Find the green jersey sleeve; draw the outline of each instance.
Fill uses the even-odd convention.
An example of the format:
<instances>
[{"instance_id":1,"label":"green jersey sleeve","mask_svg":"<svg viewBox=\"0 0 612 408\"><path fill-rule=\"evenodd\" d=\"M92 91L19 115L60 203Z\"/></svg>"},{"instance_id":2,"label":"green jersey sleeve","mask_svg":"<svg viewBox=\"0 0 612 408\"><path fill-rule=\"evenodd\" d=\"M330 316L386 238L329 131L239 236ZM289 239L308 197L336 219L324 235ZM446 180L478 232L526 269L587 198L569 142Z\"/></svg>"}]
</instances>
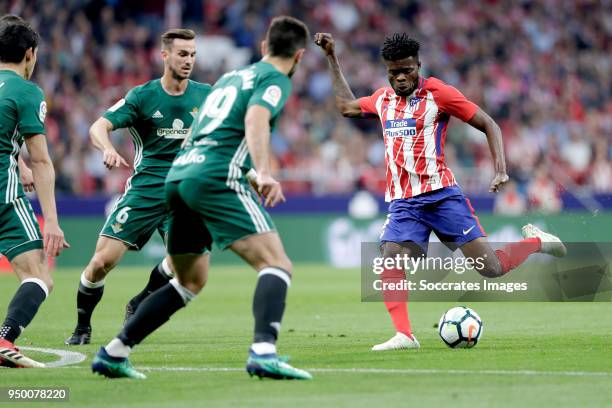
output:
<instances>
[{"instance_id":1,"label":"green jersey sleeve","mask_svg":"<svg viewBox=\"0 0 612 408\"><path fill-rule=\"evenodd\" d=\"M268 109L271 113L271 117L274 118L281 112L291 92L291 83L288 77L279 72L264 76L257 84L255 89L248 102L248 106L259 105Z\"/></svg>"},{"instance_id":2,"label":"green jersey sleeve","mask_svg":"<svg viewBox=\"0 0 612 408\"><path fill-rule=\"evenodd\" d=\"M42 90L37 86L34 85L29 87L23 92L22 97L18 99L18 115L19 119L18 128L19 133L25 137L40 134L45 134L44 122L47 110L44 94Z\"/></svg>"},{"instance_id":3,"label":"green jersey sleeve","mask_svg":"<svg viewBox=\"0 0 612 408\"><path fill-rule=\"evenodd\" d=\"M132 88L126 95L126 96L118 101L103 114L103 117L110 121L114 130L121 128L131 127L137 119L139 115L139 107L140 105L138 95L136 91L137 88Z\"/></svg>"}]
</instances>

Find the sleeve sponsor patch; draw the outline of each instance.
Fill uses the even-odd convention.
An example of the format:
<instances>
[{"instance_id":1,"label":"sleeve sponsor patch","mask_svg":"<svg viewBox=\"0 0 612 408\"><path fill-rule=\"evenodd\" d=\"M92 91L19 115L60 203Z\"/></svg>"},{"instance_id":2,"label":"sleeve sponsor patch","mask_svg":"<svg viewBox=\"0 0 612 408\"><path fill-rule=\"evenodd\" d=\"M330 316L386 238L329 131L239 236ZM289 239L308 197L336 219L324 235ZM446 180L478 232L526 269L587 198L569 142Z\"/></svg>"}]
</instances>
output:
<instances>
[{"instance_id":1,"label":"sleeve sponsor patch","mask_svg":"<svg viewBox=\"0 0 612 408\"><path fill-rule=\"evenodd\" d=\"M43 124L44 122L46 117L47 111L47 106L45 101L43 101L40 103L39 112L39 119Z\"/></svg>"},{"instance_id":2,"label":"sleeve sponsor patch","mask_svg":"<svg viewBox=\"0 0 612 408\"><path fill-rule=\"evenodd\" d=\"M124 98L123 98L118 101L112 106L107 110L110 112L114 112L124 105L125 105L126 102Z\"/></svg>"},{"instance_id":3,"label":"sleeve sponsor patch","mask_svg":"<svg viewBox=\"0 0 612 408\"><path fill-rule=\"evenodd\" d=\"M282 92L280 87L276 85L270 85L265 91L263 94L262 99L269 104L274 107L277 107L280 101L282 96Z\"/></svg>"}]
</instances>

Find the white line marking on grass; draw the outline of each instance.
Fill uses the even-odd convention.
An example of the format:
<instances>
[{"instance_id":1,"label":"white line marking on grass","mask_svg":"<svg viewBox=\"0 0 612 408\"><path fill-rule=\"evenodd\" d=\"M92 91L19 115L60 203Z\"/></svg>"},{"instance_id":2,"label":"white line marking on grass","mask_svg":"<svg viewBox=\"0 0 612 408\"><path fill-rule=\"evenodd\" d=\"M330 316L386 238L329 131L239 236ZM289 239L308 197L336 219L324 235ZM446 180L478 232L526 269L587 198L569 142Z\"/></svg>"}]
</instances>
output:
<instances>
[{"instance_id":1,"label":"white line marking on grass","mask_svg":"<svg viewBox=\"0 0 612 408\"><path fill-rule=\"evenodd\" d=\"M432 374L447 375L474 375L493 376L497 375L502 376L549 376L582 377L612 377L612 372L570 371L548 371L526 370L468 370L424 369L395 369L373 368L308 368L305 370L317 373L348 373L363 374L368 373L379 374L412 375ZM142 367L137 366L136 369L144 371L189 372L244 372L245 368L233 367ZM22 347L22 349L34 350L44 352L52 352L59 355L63 353L81 355L71 360L64 358L57 362L47 364L48 367L58 367L74 369L82 369L90 367L78 366L68 366L73 364L77 364L83 361L86 357L80 353L72 352L66 352L62 350L43 349Z\"/></svg>"},{"instance_id":2,"label":"white line marking on grass","mask_svg":"<svg viewBox=\"0 0 612 408\"><path fill-rule=\"evenodd\" d=\"M612 377L612 372L567 371L547 371L525 370L456 370L434 369L389 369L367 368L307 368L308 371L323 373L354 373L361 374L365 373L386 374L397 374L416 375L421 374L474 375L491 375L514 376L559 376L582 377ZM216 367L136 367L137 369L145 371L173 371L196 372L240 372L245 371L244 368Z\"/></svg>"},{"instance_id":3,"label":"white line marking on grass","mask_svg":"<svg viewBox=\"0 0 612 408\"><path fill-rule=\"evenodd\" d=\"M34 347L20 346L20 350L25 350L57 355L61 359L49 363L45 363L46 367L50 368L54 368L73 365L80 363L86 359L86 355L82 353L62 350L58 349L42 348Z\"/></svg>"}]
</instances>

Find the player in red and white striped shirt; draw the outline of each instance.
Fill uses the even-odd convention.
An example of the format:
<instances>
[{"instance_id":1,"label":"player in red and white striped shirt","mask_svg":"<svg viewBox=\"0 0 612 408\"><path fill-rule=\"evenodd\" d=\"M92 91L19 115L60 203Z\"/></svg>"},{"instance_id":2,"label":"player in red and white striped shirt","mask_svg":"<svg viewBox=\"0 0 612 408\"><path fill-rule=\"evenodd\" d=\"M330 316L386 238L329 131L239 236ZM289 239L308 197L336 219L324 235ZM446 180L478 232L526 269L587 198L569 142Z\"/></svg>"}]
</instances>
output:
<instances>
[{"instance_id":1,"label":"player in red and white striped shirt","mask_svg":"<svg viewBox=\"0 0 612 408\"><path fill-rule=\"evenodd\" d=\"M417 256L425 251L432 231L451 249L460 248L467 258L485 260L477 270L481 275L492 278L501 276L523 263L531 253L540 252L562 257L567 249L556 236L544 232L529 224L523 227L523 240L493 251L468 199L464 196L444 158L444 147L448 122L454 116L486 134L495 167L495 176L490 185L490 192L496 193L508 179L503 149L501 130L492 118L455 88L436 78L420 76L419 43L405 34L396 34L386 39L381 52L387 71L390 87L380 88L370 96L355 98L342 74L336 54L332 35L325 33L316 33L314 42L325 51L332 77L337 107L344 116L352 118L374 117L380 120L385 145L386 173L386 201L390 202L389 213L380 238L383 257ZM389 341L375 346L373 350L387 350L419 347L419 343L412 334L407 311L407 291L383 292L383 297L397 332ZM388 269L382 275L383 282L397 282L405 279L404 270Z\"/></svg>"}]
</instances>

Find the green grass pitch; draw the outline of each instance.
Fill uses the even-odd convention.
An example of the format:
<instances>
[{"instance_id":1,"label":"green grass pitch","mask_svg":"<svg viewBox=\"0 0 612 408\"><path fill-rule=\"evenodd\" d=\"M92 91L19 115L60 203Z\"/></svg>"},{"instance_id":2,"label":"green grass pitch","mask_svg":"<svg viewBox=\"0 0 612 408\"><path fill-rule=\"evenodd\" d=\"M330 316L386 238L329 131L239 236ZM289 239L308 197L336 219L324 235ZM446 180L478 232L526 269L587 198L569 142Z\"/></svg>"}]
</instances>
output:
<instances>
[{"instance_id":1,"label":"green grass pitch","mask_svg":"<svg viewBox=\"0 0 612 408\"><path fill-rule=\"evenodd\" d=\"M434 324L451 303L414 303L409 306L413 330L423 346L420 350L375 353L370 351L371 345L388 339L394 333L382 303L360 303L360 278L358 270L337 270L323 265L296 265L278 350L291 356L293 365L312 370L315 380L307 382L279 382L250 378L243 370L253 325L250 306L256 275L246 267L213 267L208 286L196 300L137 348L132 356L134 366L146 369L147 381L110 380L91 374L89 365L96 350L120 330L125 302L144 285L150 267L134 268L119 267L108 277L104 297L93 317L93 345L70 348L62 343L75 324L75 293L80 271L66 269L55 272L56 288L30 326L18 341L18 345L73 350L86 354L87 359L78 365L51 369L23 370L0 369L0 387L67 386L70 390L70 400L52 406L131 407L174 407L215 406L357 407L407 406L420 407L595 407L612 406L612 306L608 303L478 303L470 304L481 316L485 325L483 338L476 348L468 350L449 350L438 337ZM0 274L0 313L4 314L17 285L15 276ZM32 357L52 362L57 356L31 351ZM39 403L20 403L19 407L47 405Z\"/></svg>"}]
</instances>

